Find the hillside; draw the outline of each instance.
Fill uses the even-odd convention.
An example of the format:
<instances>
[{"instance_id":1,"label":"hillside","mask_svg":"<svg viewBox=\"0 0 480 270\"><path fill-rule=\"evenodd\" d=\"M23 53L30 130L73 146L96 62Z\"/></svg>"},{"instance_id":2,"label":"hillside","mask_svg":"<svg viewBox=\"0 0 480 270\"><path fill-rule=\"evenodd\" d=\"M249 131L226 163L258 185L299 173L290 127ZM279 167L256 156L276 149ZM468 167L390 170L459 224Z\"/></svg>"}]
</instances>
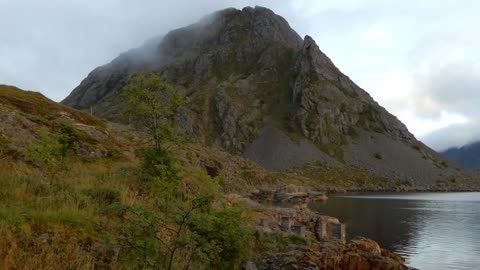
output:
<instances>
[{"instance_id":1,"label":"hillside","mask_svg":"<svg viewBox=\"0 0 480 270\"><path fill-rule=\"evenodd\" d=\"M44 137L54 137L58 135L64 130L68 129L69 135L75 140L73 152L76 156L86 159L91 159L115 156L119 158L132 157L134 149L132 148L133 142L132 131L119 125L111 124L85 113L52 101L37 92L26 91L10 86L0 85L0 133L2 153L6 154L10 159L17 160L22 158L26 149L36 141L40 141Z\"/></svg>"},{"instance_id":2,"label":"hillside","mask_svg":"<svg viewBox=\"0 0 480 270\"><path fill-rule=\"evenodd\" d=\"M301 207L279 208L264 205L251 199L259 196L263 200L281 196L301 196L306 193L325 199L324 193L290 184L313 186L320 190L331 187L383 188L383 182L365 173L344 169L323 168L319 165L302 168L302 173L276 173L265 170L252 161L198 144L168 144L160 151L149 152L149 144L144 134L124 126L107 122L49 100L39 93L26 91L14 87L0 85L0 210L0 268L5 270L26 269L238 269L248 261L262 269L272 269L262 264L267 260L287 253L298 258L296 264L303 265L303 252L308 252L320 269L330 269L334 263L355 268L359 265L382 265L390 268L407 269L402 258L383 249L373 262L370 256L381 249L371 240L360 238L347 244L327 238L317 239L313 233L314 220L323 219L338 223L338 219L321 216ZM287 214L310 230L306 236L299 236L282 228L279 218ZM324 262L325 255L334 252L335 262ZM322 177L317 179L318 168L322 168ZM261 224L263 219L268 221L268 228ZM371 245L371 249L366 250L363 245ZM165 176L165 170L173 173ZM278 264L286 263L278 259Z\"/></svg>"},{"instance_id":3,"label":"hillside","mask_svg":"<svg viewBox=\"0 0 480 270\"><path fill-rule=\"evenodd\" d=\"M93 70L62 103L81 110L93 108L94 114L114 121L127 122L116 114L123 105L119 94L131 75L137 72L154 71L162 74L171 85L185 93L190 98L189 111L180 117L180 123L198 143L207 147L212 147L251 159L267 169L279 171L295 170L305 165L318 162L329 168L350 168L363 171L387 180L387 185L391 187L401 185L413 188L434 188L447 182L457 183L477 176L465 171L447 160L417 140L399 120L374 101L372 97L343 74L323 52L311 37L307 36L302 39L289 25L285 19L262 7L247 7L242 10L230 9L220 11L206 17L198 23L172 31L156 44L154 40L141 47L124 53L110 63Z\"/></svg>"},{"instance_id":4,"label":"hillside","mask_svg":"<svg viewBox=\"0 0 480 270\"><path fill-rule=\"evenodd\" d=\"M471 170L480 171L480 142L470 144L457 148L451 148L444 151L442 153L446 158L457 163L462 166Z\"/></svg>"},{"instance_id":5,"label":"hillside","mask_svg":"<svg viewBox=\"0 0 480 270\"><path fill-rule=\"evenodd\" d=\"M174 266L182 265L182 269L208 269L221 267L228 270L232 264L239 264L239 258L250 258L254 254L243 249L252 237L250 231L255 217L261 214L239 207L235 199L224 198L223 192L252 188L257 184L272 185L278 183L271 175L250 161L190 145L170 145L176 155L162 154L163 159L171 160L164 167L176 173L166 179L144 172L142 149L150 145L142 133L124 126L110 123L52 101L37 92L24 91L15 87L0 85L0 269L131 269L135 268L150 269L168 269L164 264L156 261L156 268L140 258L132 241L150 240L148 248L142 246L144 252L168 252L146 232L137 236L155 217L173 229L182 210L199 201L205 204L202 209L208 209L208 215L203 215L197 211L189 210L191 218L201 218L201 227L194 227L189 223L190 230L209 235L208 239L181 231L181 237L192 237L199 254L185 251L182 247L177 247L185 254L191 254L202 258L192 258L187 268L179 255L175 256ZM168 203L178 208L163 212L158 209L159 198L169 198ZM259 252L263 250L262 243L248 246ZM229 173L227 177L213 179L208 175L217 176ZM233 231L216 236L212 229L223 232ZM174 200L179 191L182 195L183 200ZM159 236L164 231L154 231L154 238ZM221 263L216 258L217 254L222 254ZM219 160L229 160L220 165ZM208 256L203 254L208 247ZM170 236L164 236L167 242ZM224 247L228 240L228 249Z\"/></svg>"}]
</instances>

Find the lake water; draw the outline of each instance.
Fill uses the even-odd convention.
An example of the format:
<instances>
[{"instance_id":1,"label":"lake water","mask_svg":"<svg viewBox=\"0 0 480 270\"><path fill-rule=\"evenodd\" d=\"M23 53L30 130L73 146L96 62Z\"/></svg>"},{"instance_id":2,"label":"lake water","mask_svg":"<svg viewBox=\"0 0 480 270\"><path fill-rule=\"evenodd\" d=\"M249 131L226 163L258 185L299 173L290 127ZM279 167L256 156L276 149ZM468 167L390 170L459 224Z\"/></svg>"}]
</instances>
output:
<instances>
[{"instance_id":1,"label":"lake water","mask_svg":"<svg viewBox=\"0 0 480 270\"><path fill-rule=\"evenodd\" d=\"M380 245L405 257L409 266L427 270L458 269L480 269L480 193L396 193L394 194L338 195L329 197L328 201L324 203L314 203L310 207L319 213L337 217L343 222L347 222L347 238L360 235L377 241Z\"/></svg>"}]
</instances>

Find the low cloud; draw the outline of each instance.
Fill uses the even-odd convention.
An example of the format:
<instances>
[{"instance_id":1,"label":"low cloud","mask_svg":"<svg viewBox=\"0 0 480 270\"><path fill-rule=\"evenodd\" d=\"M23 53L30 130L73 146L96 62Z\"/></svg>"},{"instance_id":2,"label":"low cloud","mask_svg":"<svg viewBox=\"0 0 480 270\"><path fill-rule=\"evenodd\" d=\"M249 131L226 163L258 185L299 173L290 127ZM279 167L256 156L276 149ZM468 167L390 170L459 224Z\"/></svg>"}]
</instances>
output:
<instances>
[{"instance_id":1,"label":"low cloud","mask_svg":"<svg viewBox=\"0 0 480 270\"><path fill-rule=\"evenodd\" d=\"M420 138L424 142L428 143L429 146L438 151L443 151L448 149L452 147L457 147L466 145L480 140L480 124L474 123L468 122L470 123L452 125L445 128L441 129L435 131L430 134Z\"/></svg>"},{"instance_id":2,"label":"low cloud","mask_svg":"<svg viewBox=\"0 0 480 270\"><path fill-rule=\"evenodd\" d=\"M416 111L419 116L432 117L440 116L443 111L458 113L465 115L471 118L480 119L480 70L476 70L472 63L457 63L448 65L432 71L426 76L419 78L419 89L422 89L415 95L416 107Z\"/></svg>"}]
</instances>

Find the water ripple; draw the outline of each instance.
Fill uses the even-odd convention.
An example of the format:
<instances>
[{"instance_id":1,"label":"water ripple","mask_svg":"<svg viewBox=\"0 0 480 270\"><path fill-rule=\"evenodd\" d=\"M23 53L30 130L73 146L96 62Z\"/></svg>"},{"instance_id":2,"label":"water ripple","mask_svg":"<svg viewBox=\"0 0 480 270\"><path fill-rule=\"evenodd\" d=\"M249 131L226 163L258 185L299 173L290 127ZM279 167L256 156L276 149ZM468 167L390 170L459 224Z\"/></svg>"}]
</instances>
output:
<instances>
[{"instance_id":1,"label":"water ripple","mask_svg":"<svg viewBox=\"0 0 480 270\"><path fill-rule=\"evenodd\" d=\"M349 221L347 232L349 236L362 235L378 241L382 246L392 250L405 257L409 265L421 269L433 270L454 269L480 269L480 204L480 193L409 193L407 194L381 194L331 197L327 204L311 205L315 210L329 215L336 216L345 221Z\"/></svg>"}]
</instances>

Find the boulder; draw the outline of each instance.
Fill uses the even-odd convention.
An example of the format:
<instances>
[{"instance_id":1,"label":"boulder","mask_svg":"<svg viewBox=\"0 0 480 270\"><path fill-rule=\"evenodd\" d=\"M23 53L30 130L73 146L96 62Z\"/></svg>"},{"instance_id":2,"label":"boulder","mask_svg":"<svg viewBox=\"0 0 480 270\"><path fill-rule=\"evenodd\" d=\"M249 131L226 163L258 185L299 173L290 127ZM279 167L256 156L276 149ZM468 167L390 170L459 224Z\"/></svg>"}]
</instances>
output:
<instances>
[{"instance_id":1,"label":"boulder","mask_svg":"<svg viewBox=\"0 0 480 270\"><path fill-rule=\"evenodd\" d=\"M374 241L373 240L362 237L354 237L348 245L348 250L353 250L357 252L362 252L370 254L379 255L381 255L382 251L379 245Z\"/></svg>"}]
</instances>

